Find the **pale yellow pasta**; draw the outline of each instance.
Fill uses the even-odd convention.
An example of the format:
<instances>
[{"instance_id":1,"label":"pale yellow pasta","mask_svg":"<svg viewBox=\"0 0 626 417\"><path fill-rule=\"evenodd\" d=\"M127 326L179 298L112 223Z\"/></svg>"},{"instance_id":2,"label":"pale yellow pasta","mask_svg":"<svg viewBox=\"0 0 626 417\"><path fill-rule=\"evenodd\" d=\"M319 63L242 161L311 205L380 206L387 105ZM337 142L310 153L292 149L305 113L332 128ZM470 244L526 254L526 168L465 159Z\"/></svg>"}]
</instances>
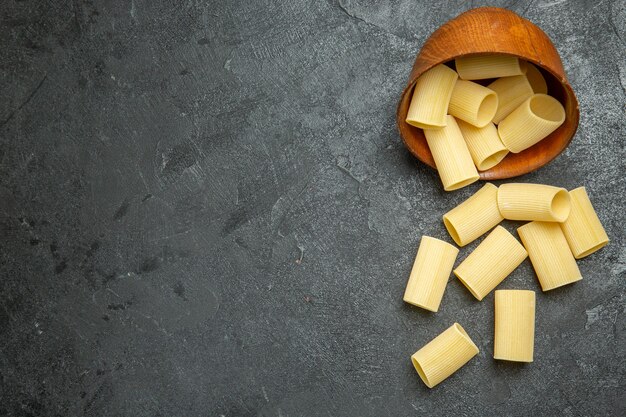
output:
<instances>
[{"instance_id":1,"label":"pale yellow pasta","mask_svg":"<svg viewBox=\"0 0 626 417\"><path fill-rule=\"evenodd\" d=\"M461 131L473 160L478 170L482 171L487 170L498 164L510 152L503 144L498 136L497 129L493 123L489 122L486 126L479 128L472 125L461 120L456 120Z\"/></svg>"},{"instance_id":2,"label":"pale yellow pasta","mask_svg":"<svg viewBox=\"0 0 626 417\"><path fill-rule=\"evenodd\" d=\"M421 128L440 128L446 126L446 116L451 95L458 76L456 72L443 64L440 64L427 71L419 77L415 85L411 102L407 113L406 122L413 126Z\"/></svg>"},{"instance_id":3,"label":"pale yellow pasta","mask_svg":"<svg viewBox=\"0 0 626 417\"><path fill-rule=\"evenodd\" d=\"M535 311L535 291L523 290L496 290L495 295L495 321L494 344L494 359L521 362L532 362L534 349Z\"/></svg>"},{"instance_id":4,"label":"pale yellow pasta","mask_svg":"<svg viewBox=\"0 0 626 417\"><path fill-rule=\"evenodd\" d=\"M527 69L526 76L534 92L538 94L548 94L548 89L547 84L545 79L537 67L532 64L527 63Z\"/></svg>"},{"instance_id":5,"label":"pale yellow pasta","mask_svg":"<svg viewBox=\"0 0 626 417\"><path fill-rule=\"evenodd\" d=\"M478 347L475 345L466 332L458 323L454 323L453 325L435 338L411 356L412 363L423 382L431 389L450 376L473 358L479 351Z\"/></svg>"},{"instance_id":6,"label":"pale yellow pasta","mask_svg":"<svg viewBox=\"0 0 626 417\"><path fill-rule=\"evenodd\" d=\"M455 66L460 78L464 80L473 80L495 78L525 74L527 65L525 61L513 56L507 55L492 55L480 55L460 57L455 59Z\"/></svg>"},{"instance_id":7,"label":"pale yellow pasta","mask_svg":"<svg viewBox=\"0 0 626 417\"><path fill-rule=\"evenodd\" d=\"M423 236L413 265L403 298L405 302L435 312L438 310L447 283L459 250L449 243L427 236Z\"/></svg>"},{"instance_id":8,"label":"pale yellow pasta","mask_svg":"<svg viewBox=\"0 0 626 417\"><path fill-rule=\"evenodd\" d=\"M544 94L534 94L513 111L498 124L498 132L503 143L512 153L518 153L534 145L555 131L565 121L565 110L559 101L552 97Z\"/></svg>"},{"instance_id":9,"label":"pale yellow pasta","mask_svg":"<svg viewBox=\"0 0 626 417\"><path fill-rule=\"evenodd\" d=\"M498 98L495 92L485 87L471 81L457 80L451 96L448 111L449 114L470 124L478 127L482 127L489 123L495 114L498 107Z\"/></svg>"},{"instance_id":10,"label":"pale yellow pasta","mask_svg":"<svg viewBox=\"0 0 626 417\"><path fill-rule=\"evenodd\" d=\"M575 258L578 259L585 257L593 253L608 244L609 239L593 207L586 191L585 187L579 187L569 192L571 203L571 211L567 219L560 225L564 235Z\"/></svg>"},{"instance_id":11,"label":"pale yellow pasta","mask_svg":"<svg viewBox=\"0 0 626 417\"><path fill-rule=\"evenodd\" d=\"M493 119L493 123L498 124L515 109L534 94L533 90L525 74L515 76L499 78L487 86L496 93L498 98L498 107Z\"/></svg>"},{"instance_id":12,"label":"pale yellow pasta","mask_svg":"<svg viewBox=\"0 0 626 417\"><path fill-rule=\"evenodd\" d=\"M424 134L436 165L440 177L445 191L451 191L461 188L478 180L479 176L464 139L454 117L446 116L447 126L440 129L424 129Z\"/></svg>"},{"instance_id":13,"label":"pale yellow pasta","mask_svg":"<svg viewBox=\"0 0 626 417\"><path fill-rule=\"evenodd\" d=\"M547 185L519 183L510 183L499 186L497 198L499 211L505 219L512 220L526 220L530 221L534 220L550 222L561 222L565 221L570 213L571 206L570 201L570 197L566 189Z\"/></svg>"},{"instance_id":14,"label":"pale yellow pasta","mask_svg":"<svg viewBox=\"0 0 626 417\"><path fill-rule=\"evenodd\" d=\"M559 224L552 222L543 222L533 221L517 229L519 235L526 249L543 291L547 291L581 280L582 276Z\"/></svg>"},{"instance_id":15,"label":"pale yellow pasta","mask_svg":"<svg viewBox=\"0 0 626 417\"><path fill-rule=\"evenodd\" d=\"M503 220L498 208L497 199L498 188L494 185L490 183L486 183L482 188L458 206L446 213L443 217L444 224L450 235L458 246L464 246L470 243L487 232Z\"/></svg>"},{"instance_id":16,"label":"pale yellow pasta","mask_svg":"<svg viewBox=\"0 0 626 417\"><path fill-rule=\"evenodd\" d=\"M458 279L467 287L474 297L480 301L509 275L527 256L527 252L517 239L501 226L497 226L480 244L454 271Z\"/></svg>"}]
</instances>

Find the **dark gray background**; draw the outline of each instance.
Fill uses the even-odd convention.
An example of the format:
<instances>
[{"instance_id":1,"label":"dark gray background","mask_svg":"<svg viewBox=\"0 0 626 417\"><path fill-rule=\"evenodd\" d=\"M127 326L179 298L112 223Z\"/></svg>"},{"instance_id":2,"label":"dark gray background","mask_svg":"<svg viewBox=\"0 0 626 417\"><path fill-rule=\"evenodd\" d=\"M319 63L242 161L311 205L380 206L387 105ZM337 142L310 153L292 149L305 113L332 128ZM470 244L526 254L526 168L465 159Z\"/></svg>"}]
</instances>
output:
<instances>
[{"instance_id":1,"label":"dark gray background","mask_svg":"<svg viewBox=\"0 0 626 417\"><path fill-rule=\"evenodd\" d=\"M20 416L57 415L205 416L558 415L624 415L626 409L624 176L626 3L622 1L494 1L533 20L553 38L580 102L581 125L570 147L547 167L518 179L567 187L586 186L612 241L608 247L579 262L584 281L543 294L527 260L500 287L538 290L535 363L520 366L492 360L493 294L478 303L456 279L451 279L438 314L430 314L402 303L402 293L422 234L448 239L440 216L477 190L480 183L452 193L443 192L436 173L417 162L403 147L395 125L395 106L421 44L438 25L481 2L253 0L229 1L8 1L2 1L0 29L0 414ZM435 389L427 390L413 369L408 356L455 321L461 322L482 351L467 366ZM476 244L462 250L462 260Z\"/></svg>"}]
</instances>

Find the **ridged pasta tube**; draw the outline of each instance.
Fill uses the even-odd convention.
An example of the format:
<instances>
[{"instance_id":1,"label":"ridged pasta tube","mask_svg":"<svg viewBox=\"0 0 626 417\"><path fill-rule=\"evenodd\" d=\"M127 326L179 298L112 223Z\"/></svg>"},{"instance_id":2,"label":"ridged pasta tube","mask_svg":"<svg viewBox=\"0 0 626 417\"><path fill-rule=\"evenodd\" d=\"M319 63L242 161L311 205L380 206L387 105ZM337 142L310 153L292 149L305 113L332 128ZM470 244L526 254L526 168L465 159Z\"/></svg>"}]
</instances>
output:
<instances>
[{"instance_id":1,"label":"ridged pasta tube","mask_svg":"<svg viewBox=\"0 0 626 417\"><path fill-rule=\"evenodd\" d=\"M495 78L526 74L527 62L514 56L498 54L499 55L489 54L487 55L479 55L459 57L455 59L455 66L460 78L464 80L473 80Z\"/></svg>"},{"instance_id":2,"label":"ridged pasta tube","mask_svg":"<svg viewBox=\"0 0 626 417\"><path fill-rule=\"evenodd\" d=\"M517 239L501 226L497 226L480 244L453 272L457 277L479 301L481 300L499 284L528 256L527 252Z\"/></svg>"},{"instance_id":3,"label":"ridged pasta tube","mask_svg":"<svg viewBox=\"0 0 626 417\"><path fill-rule=\"evenodd\" d=\"M482 188L462 203L448 212L443 217L443 222L450 235L458 246L464 246L470 243L490 230L503 220L503 218L498 208L497 198L498 188L494 185L490 183L486 183Z\"/></svg>"},{"instance_id":4,"label":"ridged pasta tube","mask_svg":"<svg viewBox=\"0 0 626 417\"><path fill-rule=\"evenodd\" d=\"M487 170L498 164L510 152L503 144L498 136L497 129L493 123L489 122L486 126L479 128L472 125L461 120L456 120L461 131L474 162L478 170L482 171Z\"/></svg>"},{"instance_id":5,"label":"ridged pasta tube","mask_svg":"<svg viewBox=\"0 0 626 417\"><path fill-rule=\"evenodd\" d=\"M445 191L450 191L458 189L470 184L478 180L479 176L461 132L456 121L451 115L446 116L447 126L440 129L424 129L424 133L435 163Z\"/></svg>"},{"instance_id":6,"label":"ridged pasta tube","mask_svg":"<svg viewBox=\"0 0 626 417\"><path fill-rule=\"evenodd\" d=\"M525 74L516 76L499 78L487 86L490 89L496 93L498 98L498 107L493 118L493 123L498 124L515 109L535 93Z\"/></svg>"},{"instance_id":7,"label":"ridged pasta tube","mask_svg":"<svg viewBox=\"0 0 626 417\"><path fill-rule=\"evenodd\" d=\"M545 79L537 67L532 64L527 63L527 69L526 76L534 92L538 94L548 94L548 89L547 84Z\"/></svg>"},{"instance_id":8,"label":"ridged pasta tube","mask_svg":"<svg viewBox=\"0 0 626 417\"><path fill-rule=\"evenodd\" d=\"M471 81L457 80L451 96L448 111L449 114L470 124L477 127L483 127L489 123L493 118L498 107L498 97L495 92L486 87L480 85Z\"/></svg>"},{"instance_id":9,"label":"ridged pasta tube","mask_svg":"<svg viewBox=\"0 0 626 417\"><path fill-rule=\"evenodd\" d=\"M412 362L419 376L428 387L432 388L450 376L464 365L471 359L478 354L479 350L466 332L458 323L454 324L416 352L411 357Z\"/></svg>"},{"instance_id":10,"label":"ridged pasta tube","mask_svg":"<svg viewBox=\"0 0 626 417\"><path fill-rule=\"evenodd\" d=\"M403 298L405 302L435 312L438 310L442 298L455 261L459 251L456 247L446 242L427 236L423 236L413 265Z\"/></svg>"},{"instance_id":11,"label":"ridged pasta tube","mask_svg":"<svg viewBox=\"0 0 626 417\"><path fill-rule=\"evenodd\" d=\"M533 221L516 229L526 249L543 291L547 291L581 280L582 276L559 224L558 223Z\"/></svg>"},{"instance_id":12,"label":"ridged pasta tube","mask_svg":"<svg viewBox=\"0 0 626 417\"><path fill-rule=\"evenodd\" d=\"M520 183L510 183L499 186L497 197L498 207L503 217L510 220L526 220L530 221L534 220L552 222L562 222L566 220L571 211L570 197L566 189L547 185Z\"/></svg>"},{"instance_id":13,"label":"ridged pasta tube","mask_svg":"<svg viewBox=\"0 0 626 417\"><path fill-rule=\"evenodd\" d=\"M411 125L420 128L440 128L446 126L446 118L449 102L458 76L456 72L443 64L440 64L427 71L419 77L415 85L411 101L406 118L406 122Z\"/></svg>"},{"instance_id":14,"label":"ridged pasta tube","mask_svg":"<svg viewBox=\"0 0 626 417\"><path fill-rule=\"evenodd\" d=\"M569 192L571 203L571 211L567 219L560 225L564 235L575 258L578 259L585 257L593 253L608 244L609 239L593 207L586 191L585 187L579 187Z\"/></svg>"},{"instance_id":15,"label":"ridged pasta tube","mask_svg":"<svg viewBox=\"0 0 626 417\"><path fill-rule=\"evenodd\" d=\"M532 362L534 349L535 309L535 292L527 290L496 290L495 295L495 321L494 344L494 359L521 362Z\"/></svg>"},{"instance_id":16,"label":"ridged pasta tube","mask_svg":"<svg viewBox=\"0 0 626 417\"><path fill-rule=\"evenodd\" d=\"M559 101L552 97L544 94L534 94L500 122L498 126L498 132L503 143L512 153L518 153L534 145L555 131L565 120L565 110Z\"/></svg>"}]
</instances>

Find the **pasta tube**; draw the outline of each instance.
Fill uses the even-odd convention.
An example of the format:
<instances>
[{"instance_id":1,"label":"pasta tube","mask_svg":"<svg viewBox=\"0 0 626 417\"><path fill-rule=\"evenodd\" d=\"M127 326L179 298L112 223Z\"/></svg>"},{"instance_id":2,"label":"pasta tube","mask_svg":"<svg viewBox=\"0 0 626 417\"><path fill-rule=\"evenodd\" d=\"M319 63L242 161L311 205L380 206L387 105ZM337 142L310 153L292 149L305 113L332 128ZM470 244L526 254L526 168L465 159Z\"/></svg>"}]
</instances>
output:
<instances>
[{"instance_id":1,"label":"pasta tube","mask_svg":"<svg viewBox=\"0 0 626 417\"><path fill-rule=\"evenodd\" d=\"M443 222L450 235L458 246L464 246L470 243L491 229L503 220L503 218L498 208L497 199L498 188L494 185L490 183L486 183L482 188L462 203L448 212L443 217Z\"/></svg>"},{"instance_id":2,"label":"pasta tube","mask_svg":"<svg viewBox=\"0 0 626 417\"><path fill-rule=\"evenodd\" d=\"M503 217L510 220L534 220L550 222L561 222L565 221L570 213L571 206L570 201L570 197L566 190L562 188L539 184L513 183L504 184L499 187L497 197L498 207Z\"/></svg>"},{"instance_id":3,"label":"pasta tube","mask_svg":"<svg viewBox=\"0 0 626 417\"><path fill-rule=\"evenodd\" d=\"M547 291L581 280L582 276L565 238L558 223L533 221L516 229L527 251L543 291Z\"/></svg>"},{"instance_id":4,"label":"pasta tube","mask_svg":"<svg viewBox=\"0 0 626 417\"><path fill-rule=\"evenodd\" d=\"M497 93L498 101L498 107L493 119L493 123L498 124L515 109L534 94L533 89L529 81L525 75L517 75L519 76L503 77L498 79L487 86L490 89Z\"/></svg>"},{"instance_id":5,"label":"pasta tube","mask_svg":"<svg viewBox=\"0 0 626 417\"><path fill-rule=\"evenodd\" d=\"M518 153L532 146L552 133L565 121L565 110L559 101L552 97L544 94L534 94L513 111L498 124L498 132L503 143L512 153Z\"/></svg>"},{"instance_id":6,"label":"pasta tube","mask_svg":"<svg viewBox=\"0 0 626 417\"><path fill-rule=\"evenodd\" d=\"M495 125L491 122L481 128L476 127L459 119L457 122L466 143L471 156L478 170L482 171L487 170L498 164L509 153L508 149L504 146L499 137Z\"/></svg>"},{"instance_id":7,"label":"pasta tube","mask_svg":"<svg viewBox=\"0 0 626 417\"><path fill-rule=\"evenodd\" d=\"M448 111L449 114L467 122L472 125L479 127L483 127L489 123L495 114L498 107L498 98L495 92L486 87L480 85L471 81L457 80L451 96Z\"/></svg>"},{"instance_id":8,"label":"pasta tube","mask_svg":"<svg viewBox=\"0 0 626 417\"><path fill-rule=\"evenodd\" d=\"M450 376L464 365L479 352L478 348L473 342L465 331L458 323L454 323L453 325L435 338L411 356L412 363L423 382L431 389Z\"/></svg>"},{"instance_id":9,"label":"pasta tube","mask_svg":"<svg viewBox=\"0 0 626 417\"><path fill-rule=\"evenodd\" d=\"M494 344L494 359L522 362L533 362L535 315L535 291L521 290L496 290L495 295L495 321Z\"/></svg>"},{"instance_id":10,"label":"pasta tube","mask_svg":"<svg viewBox=\"0 0 626 417\"><path fill-rule=\"evenodd\" d=\"M473 80L495 78L526 74L526 61L520 59L516 57L508 55L491 55L477 55L460 57L455 59L455 66L460 78L464 80Z\"/></svg>"},{"instance_id":11,"label":"pasta tube","mask_svg":"<svg viewBox=\"0 0 626 417\"><path fill-rule=\"evenodd\" d=\"M440 64L427 71L419 77L415 85L411 102L407 113L406 122L411 125L420 128L440 128L446 126L446 116L453 88L458 77L457 72L442 64Z\"/></svg>"},{"instance_id":12,"label":"pasta tube","mask_svg":"<svg viewBox=\"0 0 626 417\"><path fill-rule=\"evenodd\" d=\"M464 139L454 117L446 115L447 126L441 129L424 129L424 133L431 152L445 191L451 191L461 188L478 180L479 176Z\"/></svg>"},{"instance_id":13,"label":"pasta tube","mask_svg":"<svg viewBox=\"0 0 626 417\"><path fill-rule=\"evenodd\" d=\"M534 92L538 94L547 94L548 92L547 84L545 79L537 67L532 64L527 63L527 69L526 76Z\"/></svg>"},{"instance_id":14,"label":"pasta tube","mask_svg":"<svg viewBox=\"0 0 626 417\"><path fill-rule=\"evenodd\" d=\"M497 226L463 262L453 272L458 278L479 301L481 300L508 276L528 255L523 246L502 226Z\"/></svg>"},{"instance_id":15,"label":"pasta tube","mask_svg":"<svg viewBox=\"0 0 626 417\"><path fill-rule=\"evenodd\" d=\"M564 235L575 258L578 259L585 257L593 253L608 244L609 239L593 207L586 191L585 187L579 187L569 192L571 203L571 211L567 219L560 225Z\"/></svg>"},{"instance_id":16,"label":"pasta tube","mask_svg":"<svg viewBox=\"0 0 626 417\"><path fill-rule=\"evenodd\" d=\"M435 312L438 310L447 283L459 250L449 243L427 236L423 236L412 268L403 299L408 303Z\"/></svg>"}]
</instances>

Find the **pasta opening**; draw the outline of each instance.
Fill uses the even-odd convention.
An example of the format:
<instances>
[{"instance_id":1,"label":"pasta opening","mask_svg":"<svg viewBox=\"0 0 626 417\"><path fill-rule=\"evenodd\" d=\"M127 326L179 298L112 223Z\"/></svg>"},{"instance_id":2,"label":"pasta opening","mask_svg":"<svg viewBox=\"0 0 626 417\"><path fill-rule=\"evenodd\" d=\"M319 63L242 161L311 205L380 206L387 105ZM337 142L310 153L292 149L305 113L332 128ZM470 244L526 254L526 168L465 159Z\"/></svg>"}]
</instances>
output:
<instances>
[{"instance_id":1,"label":"pasta opening","mask_svg":"<svg viewBox=\"0 0 626 417\"><path fill-rule=\"evenodd\" d=\"M420 377L423 381L429 388L433 387L418 361L413 357L411 357L411 358L413 365Z\"/></svg>"},{"instance_id":2,"label":"pasta opening","mask_svg":"<svg viewBox=\"0 0 626 417\"><path fill-rule=\"evenodd\" d=\"M462 246L463 246L462 242L455 227L454 226L446 216L444 216L443 219L444 225L448 231L450 235L457 245Z\"/></svg>"},{"instance_id":3,"label":"pasta opening","mask_svg":"<svg viewBox=\"0 0 626 417\"><path fill-rule=\"evenodd\" d=\"M582 252L576 256L574 257L577 259L583 258L593 253L598 250L607 245L609 241L605 240L600 242L586 250Z\"/></svg>"},{"instance_id":4,"label":"pasta opening","mask_svg":"<svg viewBox=\"0 0 626 417\"><path fill-rule=\"evenodd\" d=\"M456 270L455 269L454 273L461 282L470 292L477 300L481 301L483 297L478 294L466 281L462 276L458 274Z\"/></svg>"},{"instance_id":5,"label":"pasta opening","mask_svg":"<svg viewBox=\"0 0 626 417\"><path fill-rule=\"evenodd\" d=\"M486 95L480 105L477 113L476 124L477 127L483 127L489 123L494 117L498 107L498 101L497 96L494 92L490 94Z\"/></svg>"},{"instance_id":6,"label":"pasta opening","mask_svg":"<svg viewBox=\"0 0 626 417\"><path fill-rule=\"evenodd\" d=\"M486 158L478 164L478 170L482 171L487 170L493 167L502 161L509 152L508 150L501 150L490 156Z\"/></svg>"},{"instance_id":7,"label":"pasta opening","mask_svg":"<svg viewBox=\"0 0 626 417\"><path fill-rule=\"evenodd\" d=\"M550 96L542 94L535 94L529 101L530 111L536 116L545 120L561 124L565 119L565 113L562 105L557 100Z\"/></svg>"},{"instance_id":8,"label":"pasta opening","mask_svg":"<svg viewBox=\"0 0 626 417\"><path fill-rule=\"evenodd\" d=\"M464 337L471 341L471 340L469 336L460 324L456 323L454 323L454 325L455 329L461 333Z\"/></svg>"},{"instance_id":9,"label":"pasta opening","mask_svg":"<svg viewBox=\"0 0 626 417\"><path fill-rule=\"evenodd\" d=\"M571 209L569 193L565 190L559 190L554 196L551 202L551 211L553 215L557 222L564 222L569 215Z\"/></svg>"},{"instance_id":10,"label":"pasta opening","mask_svg":"<svg viewBox=\"0 0 626 417\"><path fill-rule=\"evenodd\" d=\"M476 181L480 178L478 175L476 175L460 181L456 182L454 182L447 187L443 187L445 191L451 191L456 190L472 183Z\"/></svg>"}]
</instances>

